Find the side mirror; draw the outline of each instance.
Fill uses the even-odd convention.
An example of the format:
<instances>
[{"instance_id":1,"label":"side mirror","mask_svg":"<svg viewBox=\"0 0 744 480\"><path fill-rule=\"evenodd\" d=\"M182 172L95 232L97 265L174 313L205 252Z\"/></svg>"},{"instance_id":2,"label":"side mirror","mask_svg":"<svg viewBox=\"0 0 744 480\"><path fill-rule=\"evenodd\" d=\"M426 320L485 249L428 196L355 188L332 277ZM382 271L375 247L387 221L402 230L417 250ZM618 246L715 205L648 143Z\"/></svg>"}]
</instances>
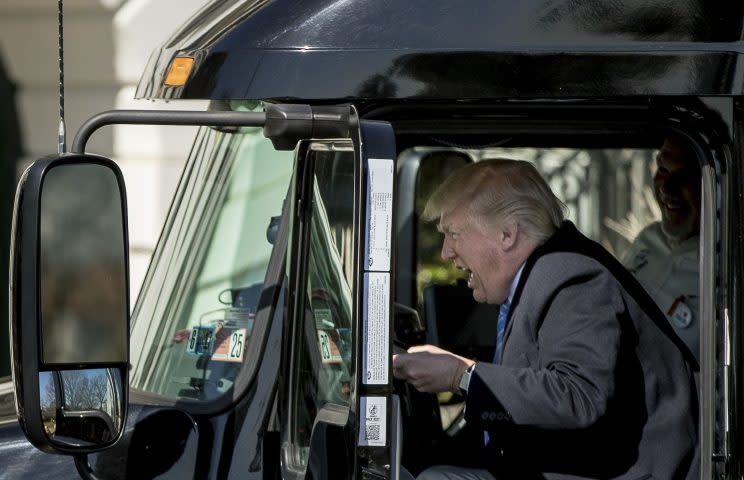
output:
<instances>
[{"instance_id":1,"label":"side mirror","mask_svg":"<svg viewBox=\"0 0 744 480\"><path fill-rule=\"evenodd\" d=\"M129 349L129 297L128 242L124 182L120 171L114 162L94 155L64 154L40 159L25 171L17 188L12 235L10 287L11 314L10 319L13 371L18 419L29 441L42 451L70 454L95 452L113 445L122 435L127 406Z\"/></svg>"}]
</instances>

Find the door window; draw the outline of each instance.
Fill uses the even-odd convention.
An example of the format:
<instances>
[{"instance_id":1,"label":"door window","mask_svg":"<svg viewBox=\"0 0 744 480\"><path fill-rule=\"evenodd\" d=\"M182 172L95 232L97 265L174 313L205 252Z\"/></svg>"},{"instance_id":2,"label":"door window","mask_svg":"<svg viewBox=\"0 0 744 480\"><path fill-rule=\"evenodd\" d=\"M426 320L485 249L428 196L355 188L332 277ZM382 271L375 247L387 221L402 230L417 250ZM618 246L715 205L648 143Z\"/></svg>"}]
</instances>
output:
<instances>
[{"instance_id":1,"label":"door window","mask_svg":"<svg viewBox=\"0 0 744 480\"><path fill-rule=\"evenodd\" d=\"M700 343L699 257L700 170L696 154L686 145L684 165L671 165L668 160L659 160L662 142L660 138L657 148L491 148L458 150L460 155L468 155L473 162L494 158L520 159L532 162L546 179L555 193L568 207L568 218L588 237L600 243L633 273L664 313L677 335L695 357L699 359ZM448 322L450 315L438 315L427 320L428 332L439 332L439 336L429 334L428 340L463 355L490 362L495 338L491 333L495 311L488 311L491 306L473 304L471 292L464 285L463 272L453 268L441 259L441 235L434 224L418 221L417 226L417 281L418 305L425 318L430 311L425 304L431 296L429 286L460 283L461 288L455 292L448 290L447 295L470 302L466 307L456 303L453 310L472 312L455 325ZM440 148L432 148L432 154L422 158L416 188L416 212L420 215L432 190L463 162L458 156L444 156ZM461 399L447 393L439 395L442 424L445 429L450 427L461 407ZM666 227L671 223L685 223L681 220L663 216L665 207L673 217L687 211L689 225L683 238L674 238ZM667 190L660 203L659 187ZM685 200L681 189L688 190L689 202ZM696 194L691 190L697 190L697 206L692 198Z\"/></svg>"},{"instance_id":2,"label":"door window","mask_svg":"<svg viewBox=\"0 0 744 480\"><path fill-rule=\"evenodd\" d=\"M489 148L458 151L461 155L467 155L474 161L492 158L510 158L531 161L545 177L556 194L568 207L568 217L587 236L601 243L618 258L622 258L638 234L648 225L661 219L661 212L653 192L653 177L656 170L656 149L630 148L626 149L514 148ZM419 221L417 225L418 239L418 264L417 281L420 303L422 289L430 283L451 283L462 277L462 272L446 265L440 258L441 236L434 224ZM446 156L438 149L422 159L416 186L416 209L418 219L430 194L454 169L462 165L461 156Z\"/></svg>"},{"instance_id":3,"label":"door window","mask_svg":"<svg viewBox=\"0 0 744 480\"><path fill-rule=\"evenodd\" d=\"M292 370L292 411L291 440L296 454L293 460L302 468L306 467L313 426L319 410L328 404L347 407L350 401L352 362L352 283L354 272L352 242L354 209L353 182L354 151L311 151L307 158L310 163L310 175L305 196L310 202L304 218L309 232L299 246L299 261L307 261L302 281L303 286L297 300L301 319L296 326L294 358L295 366Z\"/></svg>"}]
</instances>

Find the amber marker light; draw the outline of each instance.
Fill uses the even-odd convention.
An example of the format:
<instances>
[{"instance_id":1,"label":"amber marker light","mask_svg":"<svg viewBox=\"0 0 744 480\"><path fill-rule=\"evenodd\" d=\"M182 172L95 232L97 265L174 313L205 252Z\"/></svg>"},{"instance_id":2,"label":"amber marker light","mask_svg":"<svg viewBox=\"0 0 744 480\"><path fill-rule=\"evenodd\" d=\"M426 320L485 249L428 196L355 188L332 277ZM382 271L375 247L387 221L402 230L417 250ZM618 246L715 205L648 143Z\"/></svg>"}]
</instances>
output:
<instances>
[{"instance_id":1,"label":"amber marker light","mask_svg":"<svg viewBox=\"0 0 744 480\"><path fill-rule=\"evenodd\" d=\"M194 58L190 57L175 57L170 65L167 76L164 82L164 86L177 87L181 87L186 83L194 63Z\"/></svg>"}]
</instances>

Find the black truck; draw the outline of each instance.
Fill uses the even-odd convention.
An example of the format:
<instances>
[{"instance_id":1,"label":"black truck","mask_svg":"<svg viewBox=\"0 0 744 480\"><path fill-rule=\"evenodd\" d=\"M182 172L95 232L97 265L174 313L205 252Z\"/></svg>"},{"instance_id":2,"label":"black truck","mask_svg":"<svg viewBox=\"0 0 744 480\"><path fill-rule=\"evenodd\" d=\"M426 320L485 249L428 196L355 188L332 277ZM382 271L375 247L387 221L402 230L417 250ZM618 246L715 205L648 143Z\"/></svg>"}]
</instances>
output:
<instances>
[{"instance_id":1,"label":"black truck","mask_svg":"<svg viewBox=\"0 0 744 480\"><path fill-rule=\"evenodd\" d=\"M700 346L692 350L698 379L700 478L740 479L744 472L741 326L744 235L744 109L744 4L713 0L525 1L491 0L451 1L249 0L210 3L153 53L136 92L141 99L209 99L209 112L110 111L94 116L78 131L70 153L40 159L23 174L16 197L10 273L13 383L0 384L0 407L15 395L17 413L0 418L0 478L145 478L358 479L399 478L401 465L414 475L433 463L464 464L472 450L458 417L463 401L456 395L425 395L392 378L391 357L396 348L428 342L486 362L495 347L494 307L475 304L459 273L439 259L441 236L419 216L430 193L455 168L484 159L506 157L532 161L568 208L579 230L622 259L639 231L660 218L652 193L655 153L668 135L685 139L699 161L701 193L699 246L689 259L697 288L685 298L695 321L681 326ZM113 161L85 152L87 140L99 127L113 123L200 125L140 293L129 316L126 207L123 179Z\"/></svg>"}]
</instances>

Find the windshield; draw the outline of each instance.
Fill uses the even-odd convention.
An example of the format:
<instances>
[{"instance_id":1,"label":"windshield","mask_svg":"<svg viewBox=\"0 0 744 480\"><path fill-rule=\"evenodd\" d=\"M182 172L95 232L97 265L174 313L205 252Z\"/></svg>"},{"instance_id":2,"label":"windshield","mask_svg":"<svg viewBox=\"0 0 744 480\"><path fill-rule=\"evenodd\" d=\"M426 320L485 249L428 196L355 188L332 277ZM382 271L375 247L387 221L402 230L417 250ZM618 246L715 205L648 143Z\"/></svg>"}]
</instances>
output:
<instances>
[{"instance_id":1,"label":"windshield","mask_svg":"<svg viewBox=\"0 0 744 480\"><path fill-rule=\"evenodd\" d=\"M271 253L284 198L287 192L293 165L293 152L276 152L258 128L245 128L232 133L202 127L197 136L132 318L131 347L131 387L176 399L210 401L226 393L231 387L246 358L245 348L251 336L256 307Z\"/></svg>"}]
</instances>

